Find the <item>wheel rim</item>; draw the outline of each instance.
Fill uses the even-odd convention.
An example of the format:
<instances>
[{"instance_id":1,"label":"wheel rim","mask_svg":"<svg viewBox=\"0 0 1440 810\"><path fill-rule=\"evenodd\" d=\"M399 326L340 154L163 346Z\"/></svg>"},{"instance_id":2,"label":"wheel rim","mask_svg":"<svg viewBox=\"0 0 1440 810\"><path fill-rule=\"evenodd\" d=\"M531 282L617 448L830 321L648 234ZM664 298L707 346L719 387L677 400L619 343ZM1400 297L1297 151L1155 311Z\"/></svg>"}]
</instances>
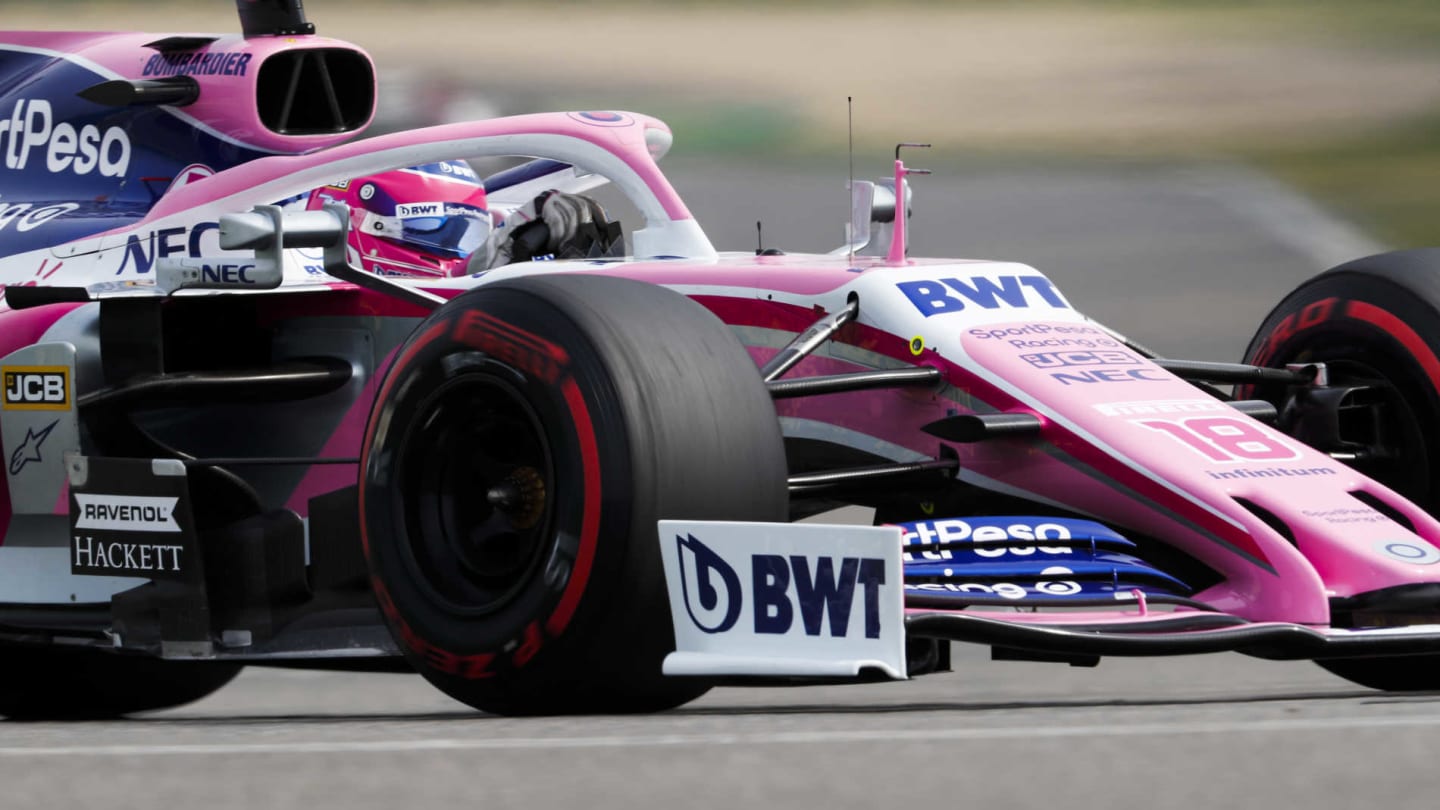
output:
<instances>
[{"instance_id":1,"label":"wheel rim","mask_svg":"<svg viewBox=\"0 0 1440 810\"><path fill-rule=\"evenodd\" d=\"M1428 503L1432 478L1429 451L1429 438L1406 390L1403 376L1370 363L1348 358L1327 360L1333 380L1343 384L1368 385L1377 399L1367 408L1349 415L1341 414L1340 435L1350 437L1370 449L1372 456L1350 462L1351 466L1410 500L1420 503Z\"/></svg>"},{"instance_id":2,"label":"wheel rim","mask_svg":"<svg viewBox=\"0 0 1440 810\"><path fill-rule=\"evenodd\" d=\"M399 450L396 497L403 506L408 560L416 582L430 600L457 614L478 615L500 610L519 595L536 574L550 545L553 504L554 459L536 413L514 385L483 373L469 373L440 385L422 404Z\"/></svg>"}]
</instances>

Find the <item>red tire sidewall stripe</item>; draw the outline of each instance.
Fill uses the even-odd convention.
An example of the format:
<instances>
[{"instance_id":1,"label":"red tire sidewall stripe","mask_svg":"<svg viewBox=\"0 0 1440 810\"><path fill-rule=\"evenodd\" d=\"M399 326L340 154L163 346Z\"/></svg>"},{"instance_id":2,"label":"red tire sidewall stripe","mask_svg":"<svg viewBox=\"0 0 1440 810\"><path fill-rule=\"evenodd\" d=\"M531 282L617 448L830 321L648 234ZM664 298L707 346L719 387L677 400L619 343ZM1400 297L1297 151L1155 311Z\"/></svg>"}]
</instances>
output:
<instances>
[{"instance_id":1,"label":"red tire sidewall stripe","mask_svg":"<svg viewBox=\"0 0 1440 810\"><path fill-rule=\"evenodd\" d=\"M445 319L431 326L391 365L384 383L375 398L361 448L360 471L357 490L357 507L360 517L358 522L363 553L368 560L371 555L367 522L364 518L366 511L366 483L370 452L379 416L378 411L386 400L398 377L418 353L445 333L450 327L451 319Z\"/></svg>"},{"instance_id":2,"label":"red tire sidewall stripe","mask_svg":"<svg viewBox=\"0 0 1440 810\"><path fill-rule=\"evenodd\" d=\"M546 630L551 637L559 636L571 620L585 589L593 565L599 529L602 492L598 445L593 424L582 394L573 377L568 377L561 383L563 396L571 411L581 454L583 477L583 511L580 542L571 576L558 604L546 623Z\"/></svg>"},{"instance_id":3,"label":"red tire sidewall stripe","mask_svg":"<svg viewBox=\"0 0 1440 810\"><path fill-rule=\"evenodd\" d=\"M1369 323L1397 340L1421 366L1428 378L1433 389L1440 392L1440 360L1420 335L1401 319L1380 307L1364 302L1352 300L1347 303L1346 315L1354 319Z\"/></svg>"}]
</instances>

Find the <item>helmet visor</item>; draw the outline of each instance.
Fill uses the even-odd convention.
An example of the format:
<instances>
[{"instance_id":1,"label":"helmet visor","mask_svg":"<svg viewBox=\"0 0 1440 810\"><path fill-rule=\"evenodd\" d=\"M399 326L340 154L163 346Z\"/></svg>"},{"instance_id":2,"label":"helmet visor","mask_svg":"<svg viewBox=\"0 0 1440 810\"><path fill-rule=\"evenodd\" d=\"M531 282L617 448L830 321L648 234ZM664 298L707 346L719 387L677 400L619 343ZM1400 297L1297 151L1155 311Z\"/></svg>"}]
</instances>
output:
<instances>
[{"instance_id":1,"label":"helmet visor","mask_svg":"<svg viewBox=\"0 0 1440 810\"><path fill-rule=\"evenodd\" d=\"M492 225L489 213L483 209L461 203L447 202L396 204L396 216L384 216L367 211L362 227L365 232L399 241L426 251L460 258L464 258L484 244L490 233Z\"/></svg>"}]
</instances>

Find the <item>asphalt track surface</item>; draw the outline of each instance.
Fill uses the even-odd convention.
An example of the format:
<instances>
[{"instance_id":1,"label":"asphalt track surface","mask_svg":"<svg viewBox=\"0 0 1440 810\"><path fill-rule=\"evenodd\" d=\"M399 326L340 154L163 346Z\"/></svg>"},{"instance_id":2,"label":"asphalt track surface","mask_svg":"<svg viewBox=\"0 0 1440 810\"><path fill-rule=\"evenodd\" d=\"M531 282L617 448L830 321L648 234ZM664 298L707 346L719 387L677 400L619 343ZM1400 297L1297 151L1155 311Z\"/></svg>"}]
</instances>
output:
<instances>
[{"instance_id":1,"label":"asphalt track surface","mask_svg":"<svg viewBox=\"0 0 1440 810\"><path fill-rule=\"evenodd\" d=\"M944 166L931 175L912 178L911 255L1020 261L1047 273L1079 310L1168 357L1237 362L1254 330L1280 298L1305 279L1335 264L1384 249L1375 241L1274 180L1234 165L1210 164L1053 163ZM668 160L662 165L719 249L753 249L760 220L765 246L800 252L839 248L849 209L846 187L847 163L842 159L802 171L780 165L726 164ZM881 161L857 161L856 179L876 179L891 169ZM922 150L909 150L903 155L911 167L926 167L938 158Z\"/></svg>"},{"instance_id":2,"label":"asphalt track surface","mask_svg":"<svg viewBox=\"0 0 1440 810\"><path fill-rule=\"evenodd\" d=\"M1312 810L1435 808L1440 790L1440 695L1387 695L1353 687L1307 663L1273 663L1228 654L1172 659L1106 659L1095 669L989 660L985 649L955 647L955 671L902 683L784 689L718 689L683 709L655 716L515 719L484 716L453 702L416 677L252 669L213 697L188 707L115 723L0 725L0 807L7 808L505 808L870 808L890 806L1085 808L1303 807ZM974 169L922 179L913 222L917 254L1020 259L1049 272L1079 308L1167 354L1202 359L1236 359L1259 319L1286 289L1325 266L1377 246L1261 177L1222 167L1071 166ZM671 176L721 248L753 245L755 219L764 220L767 246L812 250L837 245L845 210L843 174L677 163Z\"/></svg>"},{"instance_id":3,"label":"asphalt track surface","mask_svg":"<svg viewBox=\"0 0 1440 810\"><path fill-rule=\"evenodd\" d=\"M1106 660L1095 670L986 660L984 650L957 649L956 672L892 684L793 689L721 689L680 710L654 716L515 719L481 716L433 691L417 677L253 670L205 702L139 719L99 724L6 724L0 750L0 778L7 807L202 808L562 808L868 808L892 806L1138 808L1257 807L1335 810L1364 807L1434 808L1440 711L1437 695L1391 696L1351 688L1309 664L1279 664L1226 655L1164 660Z\"/></svg>"}]
</instances>

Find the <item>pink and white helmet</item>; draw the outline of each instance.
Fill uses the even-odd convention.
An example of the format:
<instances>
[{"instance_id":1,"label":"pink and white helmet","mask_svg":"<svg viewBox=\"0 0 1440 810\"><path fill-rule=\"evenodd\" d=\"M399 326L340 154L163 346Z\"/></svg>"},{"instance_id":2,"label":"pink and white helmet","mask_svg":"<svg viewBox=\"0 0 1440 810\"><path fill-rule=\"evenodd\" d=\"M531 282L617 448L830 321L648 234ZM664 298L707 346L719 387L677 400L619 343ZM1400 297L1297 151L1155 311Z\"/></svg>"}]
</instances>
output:
<instances>
[{"instance_id":1,"label":"pink and white helmet","mask_svg":"<svg viewBox=\"0 0 1440 810\"><path fill-rule=\"evenodd\" d=\"M318 188L311 193L306 208L315 210L332 201L349 204L351 212L350 248L352 262L366 270L383 275L416 276L463 276L470 254L485 245L493 227L482 182L464 161L445 161L358 178Z\"/></svg>"}]
</instances>

